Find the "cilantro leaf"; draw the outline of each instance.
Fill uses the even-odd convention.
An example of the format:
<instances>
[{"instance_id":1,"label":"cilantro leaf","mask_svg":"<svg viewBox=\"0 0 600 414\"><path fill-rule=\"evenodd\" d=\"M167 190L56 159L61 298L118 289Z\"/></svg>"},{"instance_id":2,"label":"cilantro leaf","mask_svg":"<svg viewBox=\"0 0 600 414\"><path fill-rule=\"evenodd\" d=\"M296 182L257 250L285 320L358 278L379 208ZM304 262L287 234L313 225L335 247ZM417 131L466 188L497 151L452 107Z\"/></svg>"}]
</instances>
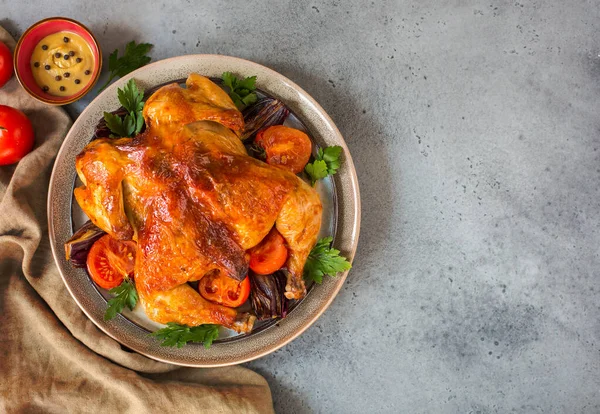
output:
<instances>
[{"instance_id":1,"label":"cilantro leaf","mask_svg":"<svg viewBox=\"0 0 600 414\"><path fill-rule=\"evenodd\" d=\"M311 179L311 183L313 187L317 180L325 178L328 174L326 161L321 160L316 160L312 163L310 163L305 166L305 170Z\"/></svg>"},{"instance_id":2,"label":"cilantro leaf","mask_svg":"<svg viewBox=\"0 0 600 414\"><path fill-rule=\"evenodd\" d=\"M240 111L247 106L256 102L258 98L255 92L256 76L248 77L240 80L230 72L223 72L222 77L223 85L229 88L229 95Z\"/></svg>"},{"instance_id":3,"label":"cilantro leaf","mask_svg":"<svg viewBox=\"0 0 600 414\"><path fill-rule=\"evenodd\" d=\"M310 176L312 185L314 185L317 180L322 179L329 175L334 175L340 167L341 163L340 156L342 152L342 147L338 146L329 146L331 147L320 148L318 151L314 162L306 165L305 169L306 173Z\"/></svg>"},{"instance_id":4,"label":"cilantro leaf","mask_svg":"<svg viewBox=\"0 0 600 414\"><path fill-rule=\"evenodd\" d=\"M179 349L189 342L200 342L204 344L205 348L209 348L214 340L218 338L219 333L218 329L219 325L212 324L208 324L192 327L171 322L169 322L166 327L159 330L150 335L162 340L161 346L177 346Z\"/></svg>"},{"instance_id":5,"label":"cilantro leaf","mask_svg":"<svg viewBox=\"0 0 600 414\"><path fill-rule=\"evenodd\" d=\"M145 55L149 52L153 45L148 43L143 43L137 44L133 40L126 45L123 56L118 57L118 49L114 50L109 56L108 64L108 68L110 72L109 78L106 83L98 90L101 91L109 85L114 78L121 77L145 65L151 61L150 57Z\"/></svg>"},{"instance_id":6,"label":"cilantro leaf","mask_svg":"<svg viewBox=\"0 0 600 414\"><path fill-rule=\"evenodd\" d=\"M143 98L143 92L139 90L134 80L130 79L122 89L118 88L117 91L118 99L121 104L129 113L122 118L117 115L105 112L104 117L107 126L112 133L111 137L131 137L140 133L144 125L144 121L142 113L144 105Z\"/></svg>"},{"instance_id":7,"label":"cilantro leaf","mask_svg":"<svg viewBox=\"0 0 600 414\"><path fill-rule=\"evenodd\" d=\"M129 309L133 310L138 300L138 296L134 284L129 279L125 279L120 285L108 291L115 296L108 301L108 307L105 313L104 318L105 321L111 320L127 306Z\"/></svg>"},{"instance_id":8,"label":"cilantro leaf","mask_svg":"<svg viewBox=\"0 0 600 414\"><path fill-rule=\"evenodd\" d=\"M340 272L348 270L352 267L350 263L347 259L339 255L340 251L331 247L333 237L326 237L319 240L310 252L304 267L304 278L308 281L313 281L318 284L322 283L323 275L334 276Z\"/></svg>"}]
</instances>

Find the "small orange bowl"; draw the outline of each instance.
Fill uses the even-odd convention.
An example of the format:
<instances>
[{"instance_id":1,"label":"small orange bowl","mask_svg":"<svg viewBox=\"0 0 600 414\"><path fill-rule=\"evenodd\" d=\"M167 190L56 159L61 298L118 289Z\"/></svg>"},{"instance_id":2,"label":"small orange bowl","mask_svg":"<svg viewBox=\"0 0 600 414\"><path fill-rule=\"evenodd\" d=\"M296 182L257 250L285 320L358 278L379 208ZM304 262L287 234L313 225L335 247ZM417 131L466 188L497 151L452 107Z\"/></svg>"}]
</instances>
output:
<instances>
[{"instance_id":1,"label":"small orange bowl","mask_svg":"<svg viewBox=\"0 0 600 414\"><path fill-rule=\"evenodd\" d=\"M72 19L61 17L50 17L42 20L29 27L21 37L16 46L14 53L14 65L15 73L19 82L30 95L41 102L52 105L65 105L76 101L82 97L91 90L99 78L102 66L102 54L99 44L91 32L82 24ZM66 31L74 33L80 36L87 42L91 49L94 59L94 65L90 80L86 86L78 93L70 96L55 96L43 91L41 87L36 83L32 73L30 62L33 51L37 44L45 37L49 35L61 31Z\"/></svg>"}]
</instances>

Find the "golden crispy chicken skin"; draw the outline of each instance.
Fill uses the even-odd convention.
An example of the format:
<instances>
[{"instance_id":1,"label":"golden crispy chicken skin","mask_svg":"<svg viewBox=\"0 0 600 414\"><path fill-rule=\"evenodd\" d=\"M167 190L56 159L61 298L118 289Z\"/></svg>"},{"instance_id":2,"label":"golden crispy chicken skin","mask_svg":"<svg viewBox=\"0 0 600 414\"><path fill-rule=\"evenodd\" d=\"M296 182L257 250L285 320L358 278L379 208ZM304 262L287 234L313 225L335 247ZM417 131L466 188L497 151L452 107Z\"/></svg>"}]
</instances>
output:
<instances>
[{"instance_id":1,"label":"golden crispy chicken skin","mask_svg":"<svg viewBox=\"0 0 600 414\"><path fill-rule=\"evenodd\" d=\"M244 126L244 118L226 92L207 78L196 74L191 74L186 81L186 88L182 88L176 84L167 85L152 95L146 102L144 108L144 116L147 127L152 128L158 133L163 135L164 129L178 129L185 125L196 121L207 120L217 122L229 128L239 135Z\"/></svg>"},{"instance_id":2,"label":"golden crispy chicken skin","mask_svg":"<svg viewBox=\"0 0 600 414\"><path fill-rule=\"evenodd\" d=\"M243 126L243 119L228 95L206 78L193 74L187 80L188 90L172 84L161 88L148 99L144 109L144 115L148 130L134 138L99 139L90 143L76 159L76 169L84 185L74 191L80 206L95 224L117 239L132 239L137 241L135 272L136 287L147 315L159 323L176 322L193 326L206 323L220 324L240 332L251 331L254 316L206 301L187 282L198 280L210 272L221 272L240 281L249 271L246 250L257 245L268 233L274 224L286 240L290 252L287 264L289 272L286 297L297 299L302 298L306 292L302 276L303 268L308 254L316 242L321 223L322 205L315 190L295 175L279 167L274 167L248 156L237 134Z\"/></svg>"}]
</instances>

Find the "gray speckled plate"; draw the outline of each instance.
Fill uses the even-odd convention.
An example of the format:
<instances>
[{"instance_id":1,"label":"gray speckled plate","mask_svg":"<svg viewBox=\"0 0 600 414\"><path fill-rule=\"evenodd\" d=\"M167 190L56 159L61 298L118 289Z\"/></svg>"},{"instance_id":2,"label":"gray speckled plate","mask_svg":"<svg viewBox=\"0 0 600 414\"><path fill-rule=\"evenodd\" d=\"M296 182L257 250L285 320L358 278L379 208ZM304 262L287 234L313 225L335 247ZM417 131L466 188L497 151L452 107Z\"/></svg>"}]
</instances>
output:
<instances>
[{"instance_id":1,"label":"gray speckled plate","mask_svg":"<svg viewBox=\"0 0 600 414\"><path fill-rule=\"evenodd\" d=\"M73 185L76 179L75 157L91 139L97 122L105 111L112 111L119 107L116 90L133 77L142 89L187 77L192 71L211 77L218 77L227 70L241 76L257 75L257 88L286 102L297 120L306 128L314 142L320 146L339 145L344 149L343 165L333 179L321 185L320 193L324 202L324 224L321 234L330 234L335 231L334 246L352 262L357 245L360 225L360 199L357 178L350 154L341 134L324 110L304 91L284 76L256 63L233 57L214 55L189 55L160 61L141 68L111 85L92 102L79 117L68 134L57 156L50 183L48 203L49 236L54 257L67 288L84 313L104 332L127 347L156 360L180 365L198 367L211 367L231 365L253 360L276 350L292 340L306 330L327 308L343 285L347 272L335 278L326 278L323 284L312 287L305 298L296 305L286 318L250 333L216 341L209 350L198 344L189 344L182 348L161 347L159 341L148 334L155 326L137 312L125 313L108 322L103 320L106 304L106 292L102 292L92 283L84 270L74 268L66 261L63 246L73 233L73 226L81 220L78 208L72 197Z\"/></svg>"}]
</instances>

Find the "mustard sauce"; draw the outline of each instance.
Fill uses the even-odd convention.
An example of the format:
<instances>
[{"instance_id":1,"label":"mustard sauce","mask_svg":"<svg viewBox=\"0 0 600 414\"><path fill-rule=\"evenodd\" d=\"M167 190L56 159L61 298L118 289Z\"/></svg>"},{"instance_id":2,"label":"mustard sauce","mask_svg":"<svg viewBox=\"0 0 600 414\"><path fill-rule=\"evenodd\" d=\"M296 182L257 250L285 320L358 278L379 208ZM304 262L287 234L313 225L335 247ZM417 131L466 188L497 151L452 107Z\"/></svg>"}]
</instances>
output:
<instances>
[{"instance_id":1,"label":"mustard sauce","mask_svg":"<svg viewBox=\"0 0 600 414\"><path fill-rule=\"evenodd\" d=\"M72 96L84 89L92 79L95 62L91 47L80 35L70 32L62 31L44 37L36 46L32 54L30 63L34 80L45 92L55 96Z\"/></svg>"}]
</instances>

